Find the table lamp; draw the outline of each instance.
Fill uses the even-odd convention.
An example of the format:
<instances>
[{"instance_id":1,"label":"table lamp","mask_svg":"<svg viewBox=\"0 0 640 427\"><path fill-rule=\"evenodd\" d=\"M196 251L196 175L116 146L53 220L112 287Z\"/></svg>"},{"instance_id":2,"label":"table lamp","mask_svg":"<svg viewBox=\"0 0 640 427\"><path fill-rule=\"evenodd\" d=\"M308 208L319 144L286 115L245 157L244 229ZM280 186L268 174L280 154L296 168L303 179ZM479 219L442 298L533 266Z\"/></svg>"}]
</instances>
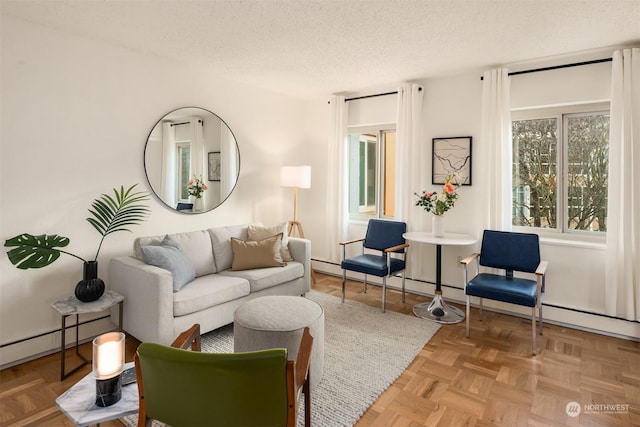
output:
<instances>
[{"instance_id":1,"label":"table lamp","mask_svg":"<svg viewBox=\"0 0 640 427\"><path fill-rule=\"evenodd\" d=\"M124 333L118 332L111 332L96 337L93 341L93 373L96 379L96 398L95 405L102 407L106 407L114 404L121 399L122 391L121 375L124 367L125 341L125 337Z\"/></svg>"},{"instance_id":2,"label":"table lamp","mask_svg":"<svg viewBox=\"0 0 640 427\"><path fill-rule=\"evenodd\" d=\"M311 187L311 166L283 166L281 169L281 187L291 187L294 189L293 198L294 207L293 214L293 220L289 221L288 232L289 236L292 236L293 229L295 228L299 237L304 238L304 234L301 223L297 220L297 192L298 188L303 188L307 189Z\"/></svg>"}]
</instances>

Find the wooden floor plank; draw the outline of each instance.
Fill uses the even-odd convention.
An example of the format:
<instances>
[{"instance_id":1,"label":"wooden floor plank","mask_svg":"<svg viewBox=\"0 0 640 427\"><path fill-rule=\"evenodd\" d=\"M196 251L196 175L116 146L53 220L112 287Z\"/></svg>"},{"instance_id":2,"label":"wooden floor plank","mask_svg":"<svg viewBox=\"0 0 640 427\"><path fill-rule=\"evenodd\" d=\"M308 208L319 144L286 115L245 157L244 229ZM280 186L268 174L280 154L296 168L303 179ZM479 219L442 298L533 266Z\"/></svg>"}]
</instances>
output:
<instances>
[{"instance_id":1,"label":"wooden floor plank","mask_svg":"<svg viewBox=\"0 0 640 427\"><path fill-rule=\"evenodd\" d=\"M482 426L640 426L640 343L595 334L553 325L544 325L544 336L538 336L539 355L531 356L530 322L526 319L485 311L482 322L476 309L471 310L471 338L465 336L464 323L442 326L402 374L367 411L357 423L358 427ZM72 426L71 422L55 407L55 398L88 373L92 367L87 366L63 381L59 381L59 354L54 354L0 371L0 426ZM362 283L348 281L347 298L380 308L381 292L380 287L370 285L366 294ZM621 413L609 414L598 411L573 417L567 414L566 407L572 400L580 404L613 404L628 405L628 410ZM428 297L407 294L406 303L402 304L400 292L388 291L387 309L412 316L412 305L429 301ZM337 296L341 296L341 279L316 272L315 290ZM133 337L126 337L126 360L130 362L139 343ZM91 346L87 344L81 346L81 353L90 358ZM80 360L69 351L68 365L73 366ZM104 427L122 426L118 420L100 424Z\"/></svg>"}]
</instances>

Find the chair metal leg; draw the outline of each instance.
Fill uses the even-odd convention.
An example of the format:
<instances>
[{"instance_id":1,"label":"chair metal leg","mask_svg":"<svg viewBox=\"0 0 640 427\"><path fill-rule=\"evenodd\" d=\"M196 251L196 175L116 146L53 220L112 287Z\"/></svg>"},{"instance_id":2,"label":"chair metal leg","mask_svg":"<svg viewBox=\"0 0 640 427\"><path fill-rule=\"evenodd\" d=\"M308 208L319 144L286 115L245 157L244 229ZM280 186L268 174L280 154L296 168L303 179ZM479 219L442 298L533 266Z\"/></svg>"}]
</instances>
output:
<instances>
[{"instance_id":1,"label":"chair metal leg","mask_svg":"<svg viewBox=\"0 0 640 427\"><path fill-rule=\"evenodd\" d=\"M483 299L481 298L479 298L479 318L481 322L483 319Z\"/></svg>"},{"instance_id":2,"label":"chair metal leg","mask_svg":"<svg viewBox=\"0 0 640 427\"><path fill-rule=\"evenodd\" d=\"M367 276L365 273L364 278L364 293L367 293Z\"/></svg>"},{"instance_id":3,"label":"chair metal leg","mask_svg":"<svg viewBox=\"0 0 640 427\"><path fill-rule=\"evenodd\" d=\"M539 321L538 319L539 325L539 334L542 335L543 335L543 320L542 309L542 305L543 304L539 303Z\"/></svg>"},{"instance_id":4,"label":"chair metal leg","mask_svg":"<svg viewBox=\"0 0 640 427\"><path fill-rule=\"evenodd\" d=\"M405 279L406 275L404 271L402 273L402 302L405 303Z\"/></svg>"},{"instance_id":5,"label":"chair metal leg","mask_svg":"<svg viewBox=\"0 0 640 427\"><path fill-rule=\"evenodd\" d=\"M382 298L382 310L383 314L385 312L386 300L386 277L387 276L383 277L383 281Z\"/></svg>"},{"instance_id":6,"label":"chair metal leg","mask_svg":"<svg viewBox=\"0 0 640 427\"><path fill-rule=\"evenodd\" d=\"M532 336L533 338L532 343L533 355L537 355L536 338L536 328L537 330L536 323L536 309L535 305L532 309Z\"/></svg>"},{"instance_id":7,"label":"chair metal leg","mask_svg":"<svg viewBox=\"0 0 640 427\"><path fill-rule=\"evenodd\" d=\"M470 297L468 294L466 297L466 337L470 337Z\"/></svg>"},{"instance_id":8,"label":"chair metal leg","mask_svg":"<svg viewBox=\"0 0 640 427\"><path fill-rule=\"evenodd\" d=\"M346 270L343 270L342 288L342 303L344 303L345 297L345 293L346 275Z\"/></svg>"}]
</instances>

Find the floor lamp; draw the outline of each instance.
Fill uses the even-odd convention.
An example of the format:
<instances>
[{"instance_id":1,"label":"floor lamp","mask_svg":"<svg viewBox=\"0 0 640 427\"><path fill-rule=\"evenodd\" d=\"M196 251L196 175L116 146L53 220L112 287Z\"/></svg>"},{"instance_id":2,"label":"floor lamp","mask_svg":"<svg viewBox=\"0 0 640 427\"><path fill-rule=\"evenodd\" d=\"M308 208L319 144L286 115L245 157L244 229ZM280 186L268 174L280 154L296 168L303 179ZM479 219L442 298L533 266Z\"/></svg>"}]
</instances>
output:
<instances>
[{"instance_id":1,"label":"floor lamp","mask_svg":"<svg viewBox=\"0 0 640 427\"><path fill-rule=\"evenodd\" d=\"M302 225L297 218L297 191L300 187L306 189L311 187L311 166L283 166L281 169L281 187L293 187L293 220L289 221L288 228L288 232L289 236L294 236L293 232L296 231L298 237L304 238L304 234Z\"/></svg>"},{"instance_id":2,"label":"floor lamp","mask_svg":"<svg viewBox=\"0 0 640 427\"><path fill-rule=\"evenodd\" d=\"M293 237L295 232L299 238L305 238L301 222L297 219L297 190L301 187L306 189L311 187L311 166L283 166L281 169L281 187L293 187L293 220L289 221L288 226L288 235ZM313 269L311 267L311 278L314 284L315 282L315 277Z\"/></svg>"}]
</instances>

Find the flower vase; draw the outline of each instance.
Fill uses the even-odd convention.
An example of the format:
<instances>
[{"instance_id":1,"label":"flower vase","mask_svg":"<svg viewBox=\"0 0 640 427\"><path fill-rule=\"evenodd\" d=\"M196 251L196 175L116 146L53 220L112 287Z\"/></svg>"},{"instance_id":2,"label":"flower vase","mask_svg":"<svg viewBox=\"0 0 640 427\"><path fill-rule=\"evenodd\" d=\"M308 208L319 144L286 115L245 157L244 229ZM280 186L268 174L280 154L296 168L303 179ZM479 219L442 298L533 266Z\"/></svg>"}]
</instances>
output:
<instances>
[{"instance_id":1,"label":"flower vase","mask_svg":"<svg viewBox=\"0 0 640 427\"><path fill-rule=\"evenodd\" d=\"M432 215L432 234L437 237L441 237L444 236L445 232L445 227L444 216L442 215Z\"/></svg>"},{"instance_id":2,"label":"flower vase","mask_svg":"<svg viewBox=\"0 0 640 427\"><path fill-rule=\"evenodd\" d=\"M75 295L77 299L83 302L90 302L98 300L103 294L105 290L105 285L102 279L97 277L98 269L98 261L86 261L83 266L83 279L79 282L77 284L75 288Z\"/></svg>"},{"instance_id":3,"label":"flower vase","mask_svg":"<svg viewBox=\"0 0 640 427\"><path fill-rule=\"evenodd\" d=\"M198 212L202 211L203 207L203 201L201 197L196 197L194 203L193 211Z\"/></svg>"}]
</instances>

